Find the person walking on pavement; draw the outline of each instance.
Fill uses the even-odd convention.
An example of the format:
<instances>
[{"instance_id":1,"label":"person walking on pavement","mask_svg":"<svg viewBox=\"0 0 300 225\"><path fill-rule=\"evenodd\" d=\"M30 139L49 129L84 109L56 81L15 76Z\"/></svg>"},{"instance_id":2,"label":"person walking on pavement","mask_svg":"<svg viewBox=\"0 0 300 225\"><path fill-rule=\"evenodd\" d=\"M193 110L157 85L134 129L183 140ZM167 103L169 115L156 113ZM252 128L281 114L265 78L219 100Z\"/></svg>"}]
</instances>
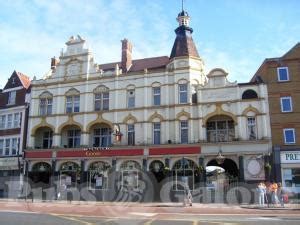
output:
<instances>
[{"instance_id":1,"label":"person walking on pavement","mask_svg":"<svg viewBox=\"0 0 300 225\"><path fill-rule=\"evenodd\" d=\"M192 202L193 198L190 190L188 190L187 198L188 200L189 205L192 206Z\"/></svg>"},{"instance_id":2,"label":"person walking on pavement","mask_svg":"<svg viewBox=\"0 0 300 225\"><path fill-rule=\"evenodd\" d=\"M276 203L277 205L279 201L277 195L278 186L277 183L273 182L272 181L271 188L271 194L272 204L276 205Z\"/></svg>"},{"instance_id":3,"label":"person walking on pavement","mask_svg":"<svg viewBox=\"0 0 300 225\"><path fill-rule=\"evenodd\" d=\"M281 205L281 207L284 207L284 194L285 194L281 183L278 183L278 185L277 196Z\"/></svg>"},{"instance_id":4,"label":"person walking on pavement","mask_svg":"<svg viewBox=\"0 0 300 225\"><path fill-rule=\"evenodd\" d=\"M266 188L265 186L262 182L258 184L257 189L259 201L259 205L260 207L264 207L265 205L265 200Z\"/></svg>"}]
</instances>

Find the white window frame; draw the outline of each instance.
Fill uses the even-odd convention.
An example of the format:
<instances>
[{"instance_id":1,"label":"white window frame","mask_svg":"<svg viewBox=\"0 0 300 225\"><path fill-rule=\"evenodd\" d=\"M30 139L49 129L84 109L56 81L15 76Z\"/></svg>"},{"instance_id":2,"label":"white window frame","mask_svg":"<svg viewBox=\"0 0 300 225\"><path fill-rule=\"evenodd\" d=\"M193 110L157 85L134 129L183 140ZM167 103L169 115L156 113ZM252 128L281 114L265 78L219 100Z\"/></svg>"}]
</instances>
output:
<instances>
[{"instance_id":1,"label":"white window frame","mask_svg":"<svg viewBox=\"0 0 300 225\"><path fill-rule=\"evenodd\" d=\"M66 96L66 113L75 113L80 112L80 95L74 95L70 96ZM78 103L78 111L75 111L75 108ZM71 108L71 111L68 112L68 108ZM75 102L75 98L78 98L78 102L77 99ZM68 97L71 100L69 101L68 102ZM70 106L72 107L68 107L68 105Z\"/></svg>"},{"instance_id":2,"label":"white window frame","mask_svg":"<svg viewBox=\"0 0 300 225\"><path fill-rule=\"evenodd\" d=\"M254 116L248 116L247 119L247 127L248 139L251 140L256 140L257 138L257 130L256 117ZM251 127L253 127L255 137L253 138L251 138ZM251 121L252 123L249 122ZM252 122L251 120L252 118Z\"/></svg>"},{"instance_id":3,"label":"white window frame","mask_svg":"<svg viewBox=\"0 0 300 225\"><path fill-rule=\"evenodd\" d=\"M180 143L183 144L188 144L189 140L189 125L188 120L184 120L180 121ZM183 136L182 138L182 133L185 129L187 133L187 138L186 142L183 142L182 140ZM182 123L186 123L187 126L184 126L183 128Z\"/></svg>"},{"instance_id":4,"label":"white window frame","mask_svg":"<svg viewBox=\"0 0 300 225\"><path fill-rule=\"evenodd\" d=\"M95 111L108 110L109 110L109 92L99 92L94 94L94 107ZM99 108L96 108L96 102L99 102ZM107 101L107 107L106 104L103 104ZM105 96L106 95L108 96Z\"/></svg>"},{"instance_id":5,"label":"white window frame","mask_svg":"<svg viewBox=\"0 0 300 225\"><path fill-rule=\"evenodd\" d=\"M284 143L287 144L295 144L296 143L295 130L294 128L285 128L284 130L283 128L284 138ZM287 142L286 137L286 132L288 131L292 131L293 133L293 137L294 141L292 142Z\"/></svg>"},{"instance_id":6,"label":"white window frame","mask_svg":"<svg viewBox=\"0 0 300 225\"><path fill-rule=\"evenodd\" d=\"M179 84L178 87L179 100L179 104L184 104L188 103L188 84L186 83L182 84ZM183 95L186 94L186 99L187 100L183 101L182 102L181 95ZM186 88L185 90L181 91L180 88L181 86L185 86Z\"/></svg>"},{"instance_id":7,"label":"white window frame","mask_svg":"<svg viewBox=\"0 0 300 225\"><path fill-rule=\"evenodd\" d=\"M159 122L154 122L153 125L153 144L157 144L161 144L161 123ZM155 137L156 137L155 133L159 133L159 139L158 143L156 143ZM155 127L155 125L159 125L159 128Z\"/></svg>"},{"instance_id":8,"label":"white window frame","mask_svg":"<svg viewBox=\"0 0 300 225\"><path fill-rule=\"evenodd\" d=\"M14 113L13 127L15 128L19 128L20 126L20 120L21 116L20 113Z\"/></svg>"},{"instance_id":9,"label":"white window frame","mask_svg":"<svg viewBox=\"0 0 300 225\"><path fill-rule=\"evenodd\" d=\"M277 70L278 81L281 82L286 82L290 80L289 77L289 72L288 67L278 67ZM278 72L282 69L285 69L287 73L287 80L282 80L280 77L280 72Z\"/></svg>"},{"instance_id":10,"label":"white window frame","mask_svg":"<svg viewBox=\"0 0 300 225\"><path fill-rule=\"evenodd\" d=\"M8 129L12 129L13 127L13 114L8 114L7 117L7 121L6 128ZM9 119L10 117L10 121Z\"/></svg>"},{"instance_id":11,"label":"white window frame","mask_svg":"<svg viewBox=\"0 0 300 225\"><path fill-rule=\"evenodd\" d=\"M0 139L0 144L1 142L0 147L0 156L3 156L4 154L4 148L5 140L4 139Z\"/></svg>"},{"instance_id":12,"label":"white window frame","mask_svg":"<svg viewBox=\"0 0 300 225\"><path fill-rule=\"evenodd\" d=\"M134 108L135 106L135 90L133 89L129 89L131 90L127 90L127 108Z\"/></svg>"},{"instance_id":13,"label":"white window frame","mask_svg":"<svg viewBox=\"0 0 300 225\"><path fill-rule=\"evenodd\" d=\"M284 96L286 97L282 97L280 98L281 108L281 112L292 112L293 111L292 98L291 96ZM283 104L283 100L289 100L290 104L290 110L284 110Z\"/></svg>"},{"instance_id":14,"label":"white window frame","mask_svg":"<svg viewBox=\"0 0 300 225\"><path fill-rule=\"evenodd\" d=\"M153 105L156 106L160 106L161 104L161 88L159 87L154 87L152 88L153 96ZM157 104L155 101L156 98L160 99L159 100L159 101ZM160 91L156 93L155 90L159 90Z\"/></svg>"},{"instance_id":15,"label":"white window frame","mask_svg":"<svg viewBox=\"0 0 300 225\"><path fill-rule=\"evenodd\" d=\"M128 124L127 127L127 137L128 145L133 146L135 145L135 125L133 124ZM129 139L130 135L132 138L132 140Z\"/></svg>"},{"instance_id":16,"label":"white window frame","mask_svg":"<svg viewBox=\"0 0 300 225\"><path fill-rule=\"evenodd\" d=\"M16 103L16 91L10 91L9 93L8 91L8 96L7 105L12 105Z\"/></svg>"},{"instance_id":17,"label":"white window frame","mask_svg":"<svg viewBox=\"0 0 300 225\"><path fill-rule=\"evenodd\" d=\"M6 121L7 115L1 115L0 118L0 125L1 123L0 129L3 130L1 129L6 129ZM4 118L3 120L1 119Z\"/></svg>"}]
</instances>

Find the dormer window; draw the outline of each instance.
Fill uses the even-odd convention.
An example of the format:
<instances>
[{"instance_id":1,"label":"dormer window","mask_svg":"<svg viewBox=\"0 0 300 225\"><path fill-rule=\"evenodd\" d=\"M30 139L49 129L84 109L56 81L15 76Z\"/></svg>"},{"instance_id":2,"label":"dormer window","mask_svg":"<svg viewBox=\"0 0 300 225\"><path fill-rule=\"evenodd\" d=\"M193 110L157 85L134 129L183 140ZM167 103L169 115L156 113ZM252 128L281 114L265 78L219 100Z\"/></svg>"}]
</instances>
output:
<instances>
[{"instance_id":1,"label":"dormer window","mask_svg":"<svg viewBox=\"0 0 300 225\"><path fill-rule=\"evenodd\" d=\"M7 105L11 105L15 104L16 98L16 91L10 91L12 92L8 92L8 98Z\"/></svg>"}]
</instances>

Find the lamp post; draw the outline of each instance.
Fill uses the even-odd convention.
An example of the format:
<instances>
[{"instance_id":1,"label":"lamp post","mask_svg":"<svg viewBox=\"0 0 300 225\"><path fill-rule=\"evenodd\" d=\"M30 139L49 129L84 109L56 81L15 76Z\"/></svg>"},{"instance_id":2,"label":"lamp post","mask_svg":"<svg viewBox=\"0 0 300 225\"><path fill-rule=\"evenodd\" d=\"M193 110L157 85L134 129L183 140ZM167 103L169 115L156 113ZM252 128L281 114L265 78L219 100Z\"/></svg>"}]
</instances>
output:
<instances>
[{"instance_id":1,"label":"lamp post","mask_svg":"<svg viewBox=\"0 0 300 225\"><path fill-rule=\"evenodd\" d=\"M222 151L220 146L218 154L215 159L216 159L216 162L220 165L224 163L225 159L226 158L222 155Z\"/></svg>"}]
</instances>

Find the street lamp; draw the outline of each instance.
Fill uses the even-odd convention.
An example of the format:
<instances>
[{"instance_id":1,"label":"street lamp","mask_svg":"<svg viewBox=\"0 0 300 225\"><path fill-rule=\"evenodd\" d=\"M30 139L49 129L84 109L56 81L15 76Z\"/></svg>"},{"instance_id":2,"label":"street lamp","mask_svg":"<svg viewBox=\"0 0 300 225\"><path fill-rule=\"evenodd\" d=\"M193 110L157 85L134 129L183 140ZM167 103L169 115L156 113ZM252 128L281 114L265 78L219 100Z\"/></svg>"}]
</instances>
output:
<instances>
[{"instance_id":1,"label":"street lamp","mask_svg":"<svg viewBox=\"0 0 300 225\"><path fill-rule=\"evenodd\" d=\"M224 163L225 159L225 158L222 154L221 146L220 148L218 154L215 159L216 159L217 163L220 165Z\"/></svg>"}]
</instances>

